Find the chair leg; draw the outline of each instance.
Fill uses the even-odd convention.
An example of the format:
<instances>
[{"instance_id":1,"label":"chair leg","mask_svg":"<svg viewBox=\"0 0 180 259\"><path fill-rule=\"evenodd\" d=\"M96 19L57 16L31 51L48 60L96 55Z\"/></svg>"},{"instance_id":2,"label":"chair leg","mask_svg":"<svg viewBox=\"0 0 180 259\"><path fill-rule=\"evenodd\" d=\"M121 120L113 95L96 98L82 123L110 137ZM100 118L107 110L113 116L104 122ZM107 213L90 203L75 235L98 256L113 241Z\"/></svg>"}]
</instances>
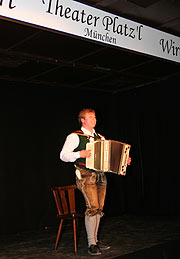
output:
<instances>
[{"instance_id":1,"label":"chair leg","mask_svg":"<svg viewBox=\"0 0 180 259\"><path fill-rule=\"evenodd\" d=\"M59 240L62 227L63 222L63 218L62 220L61 218L58 231L55 245L55 251L57 248Z\"/></svg>"},{"instance_id":2,"label":"chair leg","mask_svg":"<svg viewBox=\"0 0 180 259\"><path fill-rule=\"evenodd\" d=\"M76 219L73 219L73 226L74 240L74 248L76 254L77 252L77 234L76 227L77 229L76 224Z\"/></svg>"}]
</instances>

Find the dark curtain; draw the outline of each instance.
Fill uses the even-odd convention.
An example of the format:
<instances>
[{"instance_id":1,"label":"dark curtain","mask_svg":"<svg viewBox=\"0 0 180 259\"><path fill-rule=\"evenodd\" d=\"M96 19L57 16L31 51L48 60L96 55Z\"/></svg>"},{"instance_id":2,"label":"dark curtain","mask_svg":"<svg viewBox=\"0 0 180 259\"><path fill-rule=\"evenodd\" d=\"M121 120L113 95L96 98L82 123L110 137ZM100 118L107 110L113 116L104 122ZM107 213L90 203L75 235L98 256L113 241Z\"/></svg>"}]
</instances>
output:
<instances>
[{"instance_id":1,"label":"dark curtain","mask_svg":"<svg viewBox=\"0 0 180 259\"><path fill-rule=\"evenodd\" d=\"M124 142L131 144L131 151L132 165L128 167L126 176L120 176L111 173L107 173L108 184L105 208L105 215L139 214L164 215L179 215L179 174L178 169L179 111L178 84L179 80L175 78L152 86L136 89L126 93L106 94L57 88L50 88L43 86L37 86L12 84L1 81L0 88L0 114L1 118L0 135L0 203L1 207L0 218L0 233L9 233L38 228L42 226L56 224L55 216L56 212L55 206L51 191L52 185L65 185L75 183L74 170L73 165L59 160L59 153L67 135L78 128L77 116L80 109L84 107L91 107L96 110L97 118L97 131L107 138ZM84 208L84 201L78 192L78 208Z\"/></svg>"}]
</instances>

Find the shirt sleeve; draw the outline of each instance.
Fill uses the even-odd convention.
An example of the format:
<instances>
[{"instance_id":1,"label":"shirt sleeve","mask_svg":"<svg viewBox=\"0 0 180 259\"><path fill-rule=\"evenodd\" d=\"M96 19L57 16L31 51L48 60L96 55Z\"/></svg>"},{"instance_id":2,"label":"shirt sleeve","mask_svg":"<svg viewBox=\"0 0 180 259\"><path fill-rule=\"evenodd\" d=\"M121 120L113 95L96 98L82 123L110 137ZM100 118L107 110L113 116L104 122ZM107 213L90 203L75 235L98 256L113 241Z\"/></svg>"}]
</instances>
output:
<instances>
[{"instance_id":1,"label":"shirt sleeve","mask_svg":"<svg viewBox=\"0 0 180 259\"><path fill-rule=\"evenodd\" d=\"M66 139L62 149L60 153L60 159L65 162L73 162L80 157L80 152L78 151L79 152L74 152L74 149L78 147L79 143L79 139L78 135L73 133L73 134L68 135Z\"/></svg>"}]
</instances>

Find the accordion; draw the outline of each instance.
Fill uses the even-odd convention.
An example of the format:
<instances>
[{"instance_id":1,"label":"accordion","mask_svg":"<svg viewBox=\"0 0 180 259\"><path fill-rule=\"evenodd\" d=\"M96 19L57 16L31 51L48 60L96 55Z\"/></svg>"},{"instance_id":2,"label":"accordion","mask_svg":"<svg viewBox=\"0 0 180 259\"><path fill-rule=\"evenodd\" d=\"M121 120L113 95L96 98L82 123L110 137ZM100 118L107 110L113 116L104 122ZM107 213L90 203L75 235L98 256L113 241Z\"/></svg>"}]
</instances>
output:
<instances>
[{"instance_id":1,"label":"accordion","mask_svg":"<svg viewBox=\"0 0 180 259\"><path fill-rule=\"evenodd\" d=\"M128 160L131 145L120 142L111 140L98 140L96 141L87 143L86 146L86 150L90 150L91 152L91 156L87 158L86 159L86 167L90 169L93 169L97 171L110 172L115 173L121 175L126 175L127 160Z\"/></svg>"}]
</instances>

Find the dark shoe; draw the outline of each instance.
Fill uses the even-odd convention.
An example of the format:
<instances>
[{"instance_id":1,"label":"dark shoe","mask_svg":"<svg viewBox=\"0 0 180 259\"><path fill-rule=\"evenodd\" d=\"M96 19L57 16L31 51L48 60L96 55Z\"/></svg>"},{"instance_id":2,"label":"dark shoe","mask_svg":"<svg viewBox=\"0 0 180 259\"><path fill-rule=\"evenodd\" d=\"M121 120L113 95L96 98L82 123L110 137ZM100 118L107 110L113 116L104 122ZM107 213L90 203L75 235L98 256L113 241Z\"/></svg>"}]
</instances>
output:
<instances>
[{"instance_id":1,"label":"dark shoe","mask_svg":"<svg viewBox=\"0 0 180 259\"><path fill-rule=\"evenodd\" d=\"M110 246L101 242L102 241L98 241L97 246L100 250L106 250L110 249Z\"/></svg>"},{"instance_id":2,"label":"dark shoe","mask_svg":"<svg viewBox=\"0 0 180 259\"><path fill-rule=\"evenodd\" d=\"M96 245L91 245L88 249L88 253L91 255L96 255L94 256L98 255L101 255L101 253L98 246Z\"/></svg>"}]
</instances>

